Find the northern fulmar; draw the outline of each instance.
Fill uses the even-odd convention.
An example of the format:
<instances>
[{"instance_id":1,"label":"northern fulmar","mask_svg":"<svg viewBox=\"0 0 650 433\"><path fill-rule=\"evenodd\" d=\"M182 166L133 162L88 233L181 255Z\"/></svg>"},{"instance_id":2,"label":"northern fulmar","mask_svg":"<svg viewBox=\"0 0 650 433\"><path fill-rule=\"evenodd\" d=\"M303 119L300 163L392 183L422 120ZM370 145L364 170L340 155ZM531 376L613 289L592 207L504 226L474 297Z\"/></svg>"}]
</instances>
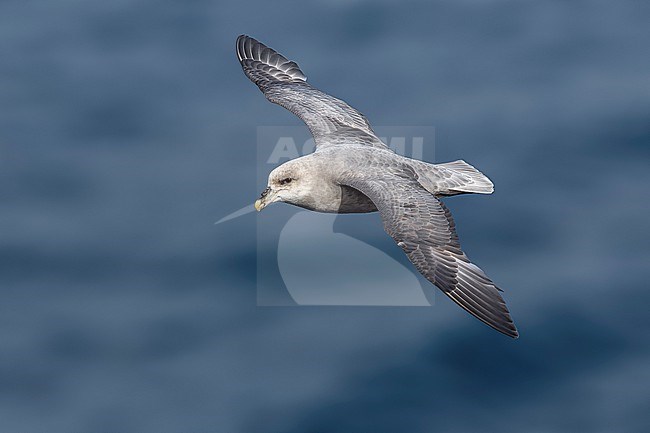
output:
<instances>
[{"instance_id":1,"label":"northern fulmar","mask_svg":"<svg viewBox=\"0 0 650 433\"><path fill-rule=\"evenodd\" d=\"M489 194L493 192L493 183L474 167L461 160L440 164L432 164L396 154L376 136L365 116L344 102L311 86L297 64L251 37L241 34L236 43L237 55L246 76L258 86L268 100L287 109L304 121L314 138L315 149L313 153L288 161L271 171L266 188L255 203L255 208L260 211L272 202L284 202L314 211L333 213L364 213L378 211L386 231L402 249L421 274L466 311L501 333L517 339L518 333L498 288L479 267L471 262L461 248L451 214L439 198L467 193Z\"/></svg>"}]
</instances>

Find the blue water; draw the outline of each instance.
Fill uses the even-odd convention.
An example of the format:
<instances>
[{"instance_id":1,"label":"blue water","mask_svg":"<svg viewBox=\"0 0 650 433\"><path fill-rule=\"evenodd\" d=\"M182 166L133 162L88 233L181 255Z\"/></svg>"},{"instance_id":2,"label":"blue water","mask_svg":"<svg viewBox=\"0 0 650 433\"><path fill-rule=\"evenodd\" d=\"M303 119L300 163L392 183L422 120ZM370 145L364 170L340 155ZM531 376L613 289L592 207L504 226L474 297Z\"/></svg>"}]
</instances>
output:
<instances>
[{"instance_id":1,"label":"blue water","mask_svg":"<svg viewBox=\"0 0 650 433\"><path fill-rule=\"evenodd\" d=\"M265 432L646 432L650 427L649 231L647 189L650 184L650 3L634 1L346 2L336 0L317 3L120 0L111 2L3 0L0 13L0 432ZM493 196L465 196L448 199L466 250L503 289L522 336L515 342L478 323L440 295L432 308L256 308L256 218L280 216L279 206L215 226L217 219L252 202L263 187L256 174L256 128L260 125L300 125L290 113L270 104L242 74L234 54L235 37L248 32L298 62L314 85L344 98L377 125L434 125L437 161L464 158L488 174L497 187ZM342 226L389 245L375 215L369 215Z\"/></svg>"}]
</instances>

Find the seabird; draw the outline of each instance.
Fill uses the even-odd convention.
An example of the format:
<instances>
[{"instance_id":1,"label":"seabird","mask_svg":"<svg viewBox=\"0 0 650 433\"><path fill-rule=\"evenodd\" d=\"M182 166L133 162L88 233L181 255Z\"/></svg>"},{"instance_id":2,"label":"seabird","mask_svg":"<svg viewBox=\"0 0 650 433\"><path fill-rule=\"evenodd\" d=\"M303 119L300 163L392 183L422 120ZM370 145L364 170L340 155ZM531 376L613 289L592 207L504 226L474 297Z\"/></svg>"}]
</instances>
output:
<instances>
[{"instance_id":1,"label":"seabird","mask_svg":"<svg viewBox=\"0 0 650 433\"><path fill-rule=\"evenodd\" d=\"M274 202L284 202L313 211L333 213L362 213L379 211L385 230L402 249L421 274L467 312L503 334L517 339L518 332L498 288L479 267L471 262L461 248L451 214L439 198L467 193L491 194L494 188L491 181L471 165L461 160L440 164L432 164L396 154L375 135L366 117L343 101L318 90L307 83L307 78L297 64L251 37L241 34L236 43L237 55L246 76L258 86L268 100L289 110L304 121L314 138L315 152L289 161L271 171L267 186L254 206L259 211Z\"/></svg>"}]
</instances>

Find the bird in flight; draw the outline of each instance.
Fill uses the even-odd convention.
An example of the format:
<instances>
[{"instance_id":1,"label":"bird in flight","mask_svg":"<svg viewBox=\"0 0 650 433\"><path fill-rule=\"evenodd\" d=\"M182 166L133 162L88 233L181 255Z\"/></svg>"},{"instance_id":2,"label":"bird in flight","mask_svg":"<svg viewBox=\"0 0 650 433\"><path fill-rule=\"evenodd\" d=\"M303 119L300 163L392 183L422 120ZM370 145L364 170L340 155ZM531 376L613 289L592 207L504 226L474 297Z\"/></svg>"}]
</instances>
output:
<instances>
[{"instance_id":1,"label":"bird in flight","mask_svg":"<svg viewBox=\"0 0 650 433\"><path fill-rule=\"evenodd\" d=\"M273 202L283 202L317 212L338 213L364 213L378 211L385 230L402 249L421 274L461 307L478 319L503 334L517 339L518 333L499 289L481 269L470 261L461 248L452 216L440 198L467 193L491 194L494 188L491 181L474 167L461 160L440 164L432 164L398 155L376 136L365 116L344 102L311 86L297 64L251 37L241 34L236 43L237 55L246 76L258 86L268 100L287 109L304 121L314 138L315 149L313 153L289 161L271 170L266 188L255 203L256 210L260 211Z\"/></svg>"}]
</instances>

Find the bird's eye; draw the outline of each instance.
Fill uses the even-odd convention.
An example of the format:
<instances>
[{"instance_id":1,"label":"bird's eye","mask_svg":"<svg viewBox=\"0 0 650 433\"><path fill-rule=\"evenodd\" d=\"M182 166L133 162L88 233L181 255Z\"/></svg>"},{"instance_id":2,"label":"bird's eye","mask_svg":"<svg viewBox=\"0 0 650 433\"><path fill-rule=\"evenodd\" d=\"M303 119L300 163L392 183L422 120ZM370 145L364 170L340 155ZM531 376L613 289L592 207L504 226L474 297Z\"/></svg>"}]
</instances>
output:
<instances>
[{"instance_id":1,"label":"bird's eye","mask_svg":"<svg viewBox=\"0 0 650 433\"><path fill-rule=\"evenodd\" d=\"M290 183L292 180L292 178L286 178L279 181L280 185L284 185Z\"/></svg>"}]
</instances>

